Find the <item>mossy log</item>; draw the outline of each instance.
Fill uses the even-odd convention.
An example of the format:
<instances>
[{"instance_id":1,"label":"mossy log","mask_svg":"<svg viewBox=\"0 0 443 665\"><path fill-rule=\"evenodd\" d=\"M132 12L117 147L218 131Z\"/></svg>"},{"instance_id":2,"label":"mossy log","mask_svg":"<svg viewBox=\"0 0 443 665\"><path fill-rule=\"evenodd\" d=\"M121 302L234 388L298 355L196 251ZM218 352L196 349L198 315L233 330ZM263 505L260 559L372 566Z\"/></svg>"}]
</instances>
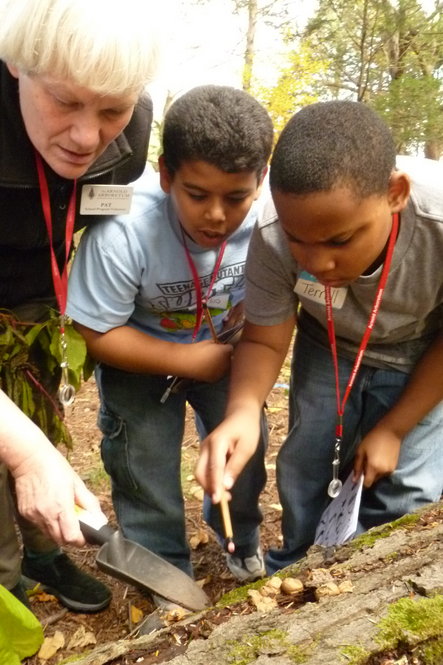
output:
<instances>
[{"instance_id":1,"label":"mossy log","mask_svg":"<svg viewBox=\"0 0 443 665\"><path fill-rule=\"evenodd\" d=\"M104 665L123 655L137 654L145 662L168 663L172 665L293 665L298 662L307 665L371 665L377 661L377 654L400 649L405 653L410 649L427 665L443 665L443 502L426 507L418 513L375 529L334 550L314 547L303 560L287 569L281 574L299 578L314 592L311 600L296 607L278 606L269 611L253 611L241 615L234 610L241 603L248 603L246 586L223 602L231 609L228 620L206 631L196 632L177 653L162 651L165 639L177 629L177 623L148 636L124 640L102 647L75 661L76 665ZM322 574L340 582L347 581L346 592L330 595L318 594ZM197 626L205 622L210 626L210 610L180 622L181 627ZM149 654L155 654L155 660L149 660Z\"/></svg>"}]
</instances>

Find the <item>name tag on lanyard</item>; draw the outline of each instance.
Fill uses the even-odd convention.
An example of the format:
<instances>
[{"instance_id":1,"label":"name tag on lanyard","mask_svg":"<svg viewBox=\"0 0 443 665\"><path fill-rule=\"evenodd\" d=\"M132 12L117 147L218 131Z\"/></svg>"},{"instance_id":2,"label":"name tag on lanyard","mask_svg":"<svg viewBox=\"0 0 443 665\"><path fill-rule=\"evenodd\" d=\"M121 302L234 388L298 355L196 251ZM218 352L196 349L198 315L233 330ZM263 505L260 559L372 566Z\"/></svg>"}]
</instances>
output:
<instances>
[{"instance_id":1,"label":"name tag on lanyard","mask_svg":"<svg viewBox=\"0 0 443 665\"><path fill-rule=\"evenodd\" d=\"M80 204L80 215L96 215L125 214L129 213L131 207L133 191L133 187L122 185L109 185L85 184L82 188Z\"/></svg>"},{"instance_id":2,"label":"name tag on lanyard","mask_svg":"<svg viewBox=\"0 0 443 665\"><path fill-rule=\"evenodd\" d=\"M306 271L302 271L293 290L298 295L315 302L325 305L325 287L317 281L315 277ZM347 287L331 287L331 295L332 307L335 309L341 309L345 301L348 291Z\"/></svg>"}]
</instances>

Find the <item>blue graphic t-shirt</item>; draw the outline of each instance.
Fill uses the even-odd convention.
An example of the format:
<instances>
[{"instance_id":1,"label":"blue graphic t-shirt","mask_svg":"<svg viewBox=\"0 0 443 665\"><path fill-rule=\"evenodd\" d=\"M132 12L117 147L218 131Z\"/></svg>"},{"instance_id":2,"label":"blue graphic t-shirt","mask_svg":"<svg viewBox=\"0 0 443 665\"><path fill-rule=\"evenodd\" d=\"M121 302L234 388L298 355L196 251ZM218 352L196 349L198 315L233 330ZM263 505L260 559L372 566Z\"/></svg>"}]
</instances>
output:
<instances>
[{"instance_id":1,"label":"blue graphic t-shirt","mask_svg":"<svg viewBox=\"0 0 443 665\"><path fill-rule=\"evenodd\" d=\"M155 336L171 341L190 342L195 328L197 296L194 282L183 244L182 232L169 197L160 188L157 174L145 174L134 186L134 195L130 214L105 219L85 231L76 254L69 280L68 315L81 324L102 333L118 326L129 325ZM220 330L229 310L244 298L246 255L250 237L257 216L254 205L239 229L228 239L221 264L216 276L208 303L216 330ZM218 256L218 249L204 249L187 237L186 243L200 278L202 293L206 295ZM211 337L207 325L202 325L198 336L199 340Z\"/></svg>"}]
</instances>

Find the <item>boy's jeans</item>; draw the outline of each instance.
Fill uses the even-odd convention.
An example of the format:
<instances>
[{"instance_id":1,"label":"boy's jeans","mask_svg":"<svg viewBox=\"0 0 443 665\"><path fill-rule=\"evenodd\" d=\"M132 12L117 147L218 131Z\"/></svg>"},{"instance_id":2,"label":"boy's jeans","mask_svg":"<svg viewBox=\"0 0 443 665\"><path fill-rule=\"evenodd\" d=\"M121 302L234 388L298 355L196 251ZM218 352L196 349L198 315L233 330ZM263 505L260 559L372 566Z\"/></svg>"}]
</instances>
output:
<instances>
[{"instance_id":1,"label":"boy's jeans","mask_svg":"<svg viewBox=\"0 0 443 665\"><path fill-rule=\"evenodd\" d=\"M317 525L328 502L327 488L332 476L332 462L335 437L336 405L335 383L331 351L309 340L300 331L297 335L292 363L289 432L277 458L277 482L283 511L282 515L283 549L268 552L266 563L269 575L302 557L313 542ZM443 402L441 402L406 436L402 443L397 469L389 476L382 478L369 489L363 491L359 520L360 531L395 519L429 502L438 500L442 489L443 467ZM341 445L341 467L343 481L351 470L356 447L364 435L369 432L396 401L408 380L409 375L393 370L375 368L362 364L345 407L343 441ZM340 389L342 398L354 363L339 356Z\"/></svg>"},{"instance_id":2,"label":"boy's jeans","mask_svg":"<svg viewBox=\"0 0 443 665\"><path fill-rule=\"evenodd\" d=\"M187 389L169 396L163 405L160 400L167 386L166 377L125 372L105 365L99 365L96 372L101 401L99 424L103 434L101 451L104 465L112 480L112 497L119 524L125 536L155 552L192 576L190 553L185 531L184 503L180 479L181 450L184 431L186 400L192 406L198 417L198 433L210 432L223 420L228 386L228 378L212 383L195 382ZM259 527L262 517L258 501L266 480L264 453L266 442L266 423L262 422L262 437L257 451L237 481L233 490L230 506L237 556L243 557L253 555L259 544ZM218 508L205 499L205 518L222 539L224 535Z\"/></svg>"}]
</instances>

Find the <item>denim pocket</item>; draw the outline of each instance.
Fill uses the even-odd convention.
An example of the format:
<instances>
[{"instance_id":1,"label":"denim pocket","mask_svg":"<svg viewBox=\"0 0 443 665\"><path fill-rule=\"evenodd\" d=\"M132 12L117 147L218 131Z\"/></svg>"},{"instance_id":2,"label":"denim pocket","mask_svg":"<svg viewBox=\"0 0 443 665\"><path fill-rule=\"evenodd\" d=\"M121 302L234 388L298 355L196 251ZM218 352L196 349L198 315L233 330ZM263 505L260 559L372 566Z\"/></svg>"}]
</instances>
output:
<instances>
[{"instance_id":1,"label":"denim pocket","mask_svg":"<svg viewBox=\"0 0 443 665\"><path fill-rule=\"evenodd\" d=\"M119 416L101 408L98 415L98 425L103 435L101 443L101 456L106 472L111 476L112 482L124 491L134 492L139 488L131 469L127 429L125 420Z\"/></svg>"}]
</instances>

